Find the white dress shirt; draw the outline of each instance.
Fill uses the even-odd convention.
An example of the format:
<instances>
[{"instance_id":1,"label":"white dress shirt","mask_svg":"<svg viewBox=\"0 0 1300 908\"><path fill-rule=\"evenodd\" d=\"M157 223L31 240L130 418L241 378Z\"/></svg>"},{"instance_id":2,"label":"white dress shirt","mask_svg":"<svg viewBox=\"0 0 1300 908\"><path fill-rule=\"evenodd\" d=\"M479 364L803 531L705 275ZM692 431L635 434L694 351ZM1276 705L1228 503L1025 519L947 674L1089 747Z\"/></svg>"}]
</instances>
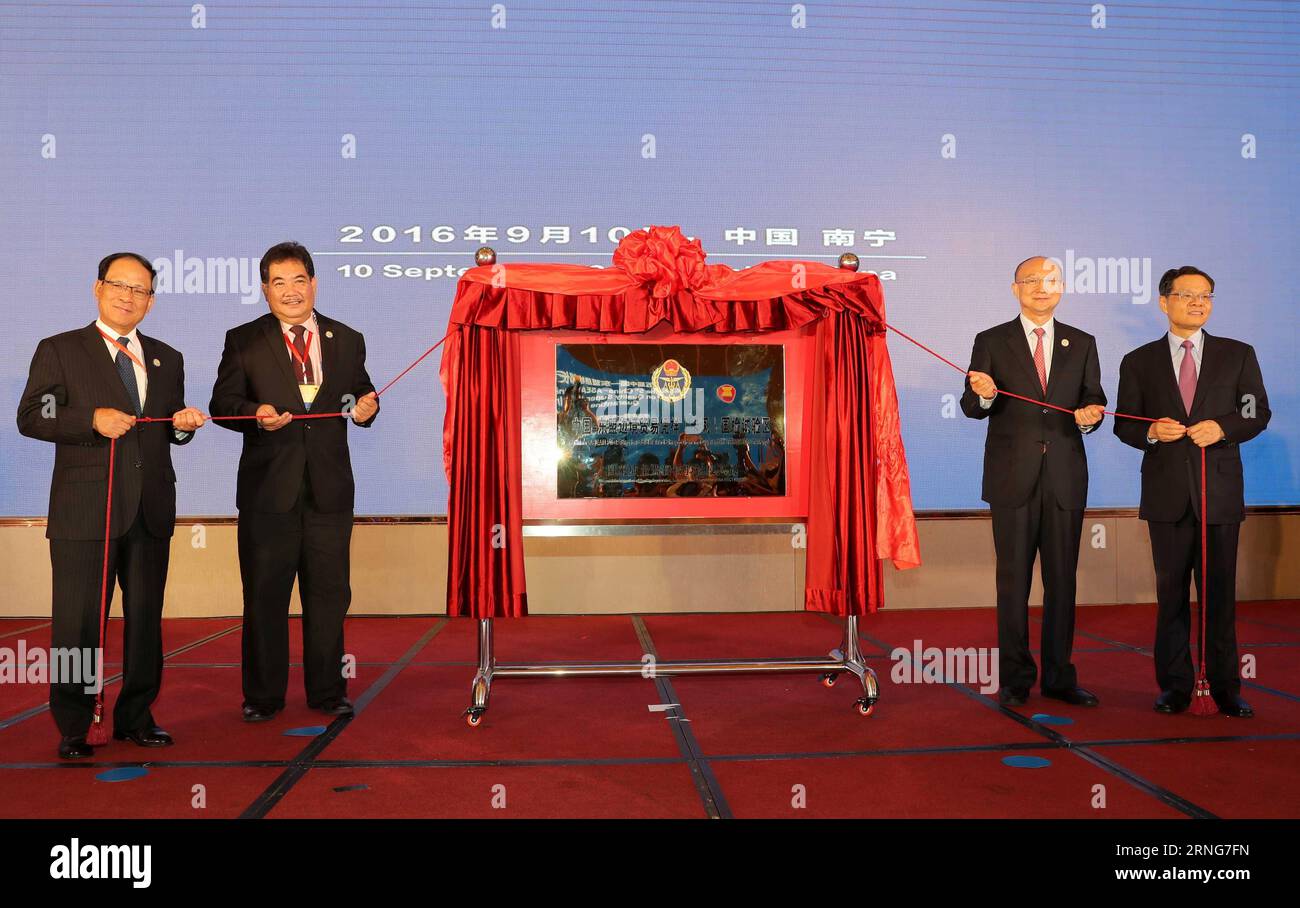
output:
<instances>
[{"instance_id":1,"label":"white dress shirt","mask_svg":"<svg viewBox=\"0 0 1300 908\"><path fill-rule=\"evenodd\" d=\"M307 343L307 353L312 369L312 383L318 386L323 385L323 377L320 334L314 310L307 320L300 325L310 333L310 340L304 334L304 339ZM291 345L295 338L292 329L296 326L281 320L282 334ZM296 377L300 375L300 367L294 351L286 348L285 355L290 358L292 371Z\"/></svg>"},{"instance_id":2,"label":"white dress shirt","mask_svg":"<svg viewBox=\"0 0 1300 908\"><path fill-rule=\"evenodd\" d=\"M1034 333L1037 328L1045 329L1042 339L1044 353L1045 367L1045 375L1050 379L1054 345L1054 318L1050 318L1041 326L1035 324L1022 313L1020 319L1029 347L1031 359L1038 343L1038 336Z\"/></svg>"},{"instance_id":3,"label":"white dress shirt","mask_svg":"<svg viewBox=\"0 0 1300 908\"><path fill-rule=\"evenodd\" d=\"M114 362L119 354L119 350L115 343L121 337L125 337L127 341L124 345L132 355L132 365L135 373L139 396L139 401L142 408L147 397L148 381L148 375L144 365L144 353L137 331L134 327L127 335L121 335L98 318L95 324L101 332L105 335L104 344Z\"/></svg>"},{"instance_id":4,"label":"white dress shirt","mask_svg":"<svg viewBox=\"0 0 1300 908\"><path fill-rule=\"evenodd\" d=\"M1184 339L1192 342L1193 346L1191 351L1197 376L1199 378L1203 352L1203 341L1204 337L1202 329L1197 329L1192 335L1185 339L1174 334L1171 330L1166 336L1169 343L1174 374L1176 383L1179 376L1183 358L1187 354L1182 346Z\"/></svg>"},{"instance_id":5,"label":"white dress shirt","mask_svg":"<svg viewBox=\"0 0 1300 908\"><path fill-rule=\"evenodd\" d=\"M1050 379L1054 340L1054 318L1050 318L1041 326L1035 324L1022 313L1019 320L1025 333L1032 361L1034 351L1037 347L1039 339L1034 332L1038 328L1044 328L1044 333L1042 337L1044 356L1045 375ZM980 397L980 405L982 409L989 409L992 405L995 398L984 398Z\"/></svg>"}]
</instances>

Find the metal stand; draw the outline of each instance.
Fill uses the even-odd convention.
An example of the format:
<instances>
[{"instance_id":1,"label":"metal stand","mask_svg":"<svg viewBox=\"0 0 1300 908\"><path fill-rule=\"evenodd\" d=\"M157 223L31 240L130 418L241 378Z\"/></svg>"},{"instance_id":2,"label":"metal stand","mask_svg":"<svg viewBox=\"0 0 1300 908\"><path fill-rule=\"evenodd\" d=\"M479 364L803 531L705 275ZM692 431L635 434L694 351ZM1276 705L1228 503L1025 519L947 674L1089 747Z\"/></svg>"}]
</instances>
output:
<instances>
[{"instance_id":1,"label":"metal stand","mask_svg":"<svg viewBox=\"0 0 1300 908\"><path fill-rule=\"evenodd\" d=\"M820 673L823 686L832 687L841 673L848 672L856 676L862 685L865 694L854 702L861 716L871 715L880 694L876 673L867 666L859 646L857 630L857 616L847 616L845 623L845 635L840 647L831 651L828 658L767 659L739 661L679 661L623 663L497 663L494 656L493 637L493 619L479 619L478 668L472 684L472 703L464 714L469 725L476 728L488 708L491 686L494 678L515 677L559 677L639 675L645 677L702 674L772 673Z\"/></svg>"}]
</instances>

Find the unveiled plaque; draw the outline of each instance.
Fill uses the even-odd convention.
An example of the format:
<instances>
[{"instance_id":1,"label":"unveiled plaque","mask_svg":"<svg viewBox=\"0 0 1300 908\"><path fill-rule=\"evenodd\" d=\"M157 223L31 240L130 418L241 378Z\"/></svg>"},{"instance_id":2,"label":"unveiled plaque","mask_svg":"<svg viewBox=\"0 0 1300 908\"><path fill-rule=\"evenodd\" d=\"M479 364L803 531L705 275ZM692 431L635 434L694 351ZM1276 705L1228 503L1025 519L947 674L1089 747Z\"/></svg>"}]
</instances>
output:
<instances>
[{"instance_id":1,"label":"unveiled plaque","mask_svg":"<svg viewBox=\"0 0 1300 908\"><path fill-rule=\"evenodd\" d=\"M636 497L733 497L785 495L785 391L783 346L778 344L562 344L556 346L557 497L562 499Z\"/></svg>"}]
</instances>

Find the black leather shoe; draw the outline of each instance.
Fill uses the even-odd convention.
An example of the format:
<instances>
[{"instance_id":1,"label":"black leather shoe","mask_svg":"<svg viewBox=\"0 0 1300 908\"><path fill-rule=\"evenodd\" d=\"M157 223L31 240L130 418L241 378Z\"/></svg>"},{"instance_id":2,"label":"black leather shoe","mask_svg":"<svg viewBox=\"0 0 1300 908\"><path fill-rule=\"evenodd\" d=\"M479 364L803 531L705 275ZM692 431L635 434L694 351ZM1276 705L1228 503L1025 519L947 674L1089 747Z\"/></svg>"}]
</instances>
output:
<instances>
[{"instance_id":1,"label":"black leather shoe","mask_svg":"<svg viewBox=\"0 0 1300 908\"><path fill-rule=\"evenodd\" d=\"M1239 696L1231 696L1227 697L1214 697L1221 713L1228 716L1238 718L1253 718L1255 713L1252 707Z\"/></svg>"},{"instance_id":2,"label":"black leather shoe","mask_svg":"<svg viewBox=\"0 0 1300 908\"><path fill-rule=\"evenodd\" d=\"M282 708L272 707L268 707L245 704L242 709L242 716L244 721L249 722L259 722L268 721L280 712Z\"/></svg>"},{"instance_id":3,"label":"black leather shoe","mask_svg":"<svg viewBox=\"0 0 1300 908\"><path fill-rule=\"evenodd\" d=\"M1051 690L1044 688L1041 692L1044 697L1060 700L1075 706L1094 707L1098 706L1099 700L1095 695L1085 689L1078 687L1059 690Z\"/></svg>"},{"instance_id":4,"label":"black leather shoe","mask_svg":"<svg viewBox=\"0 0 1300 908\"><path fill-rule=\"evenodd\" d=\"M345 697L337 697L328 699L317 705L310 707L328 715L339 716L350 716L354 715L354 708L352 703Z\"/></svg>"},{"instance_id":5,"label":"black leather shoe","mask_svg":"<svg viewBox=\"0 0 1300 908\"><path fill-rule=\"evenodd\" d=\"M113 731L113 739L120 741L130 741L138 746L151 748L171 746L175 743L169 734L157 726L150 728L127 732L117 730Z\"/></svg>"},{"instance_id":6,"label":"black leather shoe","mask_svg":"<svg viewBox=\"0 0 1300 908\"><path fill-rule=\"evenodd\" d=\"M1155 711L1167 714L1174 714L1184 712L1190 705L1190 694L1174 691L1163 691L1157 699L1154 706Z\"/></svg>"},{"instance_id":7,"label":"black leather shoe","mask_svg":"<svg viewBox=\"0 0 1300 908\"><path fill-rule=\"evenodd\" d=\"M1024 705L1027 701L1029 694L1028 690L1024 689L1008 688L1000 688L998 696L1000 704L1011 706L1019 706Z\"/></svg>"},{"instance_id":8,"label":"black leather shoe","mask_svg":"<svg viewBox=\"0 0 1300 908\"><path fill-rule=\"evenodd\" d=\"M87 743L84 736L62 737L58 749L59 758L67 760L89 758L94 756L94 748Z\"/></svg>"}]
</instances>

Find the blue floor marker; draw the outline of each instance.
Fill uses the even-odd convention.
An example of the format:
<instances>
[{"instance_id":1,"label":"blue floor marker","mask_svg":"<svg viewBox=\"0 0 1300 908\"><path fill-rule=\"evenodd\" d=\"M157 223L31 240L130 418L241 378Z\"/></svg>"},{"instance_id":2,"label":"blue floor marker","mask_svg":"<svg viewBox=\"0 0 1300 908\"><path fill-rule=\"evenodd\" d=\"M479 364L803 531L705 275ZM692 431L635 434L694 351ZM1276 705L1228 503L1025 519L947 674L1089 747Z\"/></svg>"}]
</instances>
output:
<instances>
[{"instance_id":1,"label":"blue floor marker","mask_svg":"<svg viewBox=\"0 0 1300 908\"><path fill-rule=\"evenodd\" d=\"M320 735L326 731L326 726L308 726L288 729L282 733L286 736L293 736L312 737Z\"/></svg>"},{"instance_id":2,"label":"blue floor marker","mask_svg":"<svg viewBox=\"0 0 1300 908\"><path fill-rule=\"evenodd\" d=\"M1026 755L1015 755L1002 758L1003 764L1016 768L1040 768L1050 766L1052 762L1048 759L1043 757Z\"/></svg>"},{"instance_id":3,"label":"blue floor marker","mask_svg":"<svg viewBox=\"0 0 1300 908\"><path fill-rule=\"evenodd\" d=\"M1041 713L1031 715L1033 720L1045 725L1071 725L1074 721L1072 718Z\"/></svg>"},{"instance_id":4,"label":"blue floor marker","mask_svg":"<svg viewBox=\"0 0 1300 908\"><path fill-rule=\"evenodd\" d=\"M143 767L124 767L107 770L96 774L96 781L115 782L130 781L148 775L150 771Z\"/></svg>"}]
</instances>

